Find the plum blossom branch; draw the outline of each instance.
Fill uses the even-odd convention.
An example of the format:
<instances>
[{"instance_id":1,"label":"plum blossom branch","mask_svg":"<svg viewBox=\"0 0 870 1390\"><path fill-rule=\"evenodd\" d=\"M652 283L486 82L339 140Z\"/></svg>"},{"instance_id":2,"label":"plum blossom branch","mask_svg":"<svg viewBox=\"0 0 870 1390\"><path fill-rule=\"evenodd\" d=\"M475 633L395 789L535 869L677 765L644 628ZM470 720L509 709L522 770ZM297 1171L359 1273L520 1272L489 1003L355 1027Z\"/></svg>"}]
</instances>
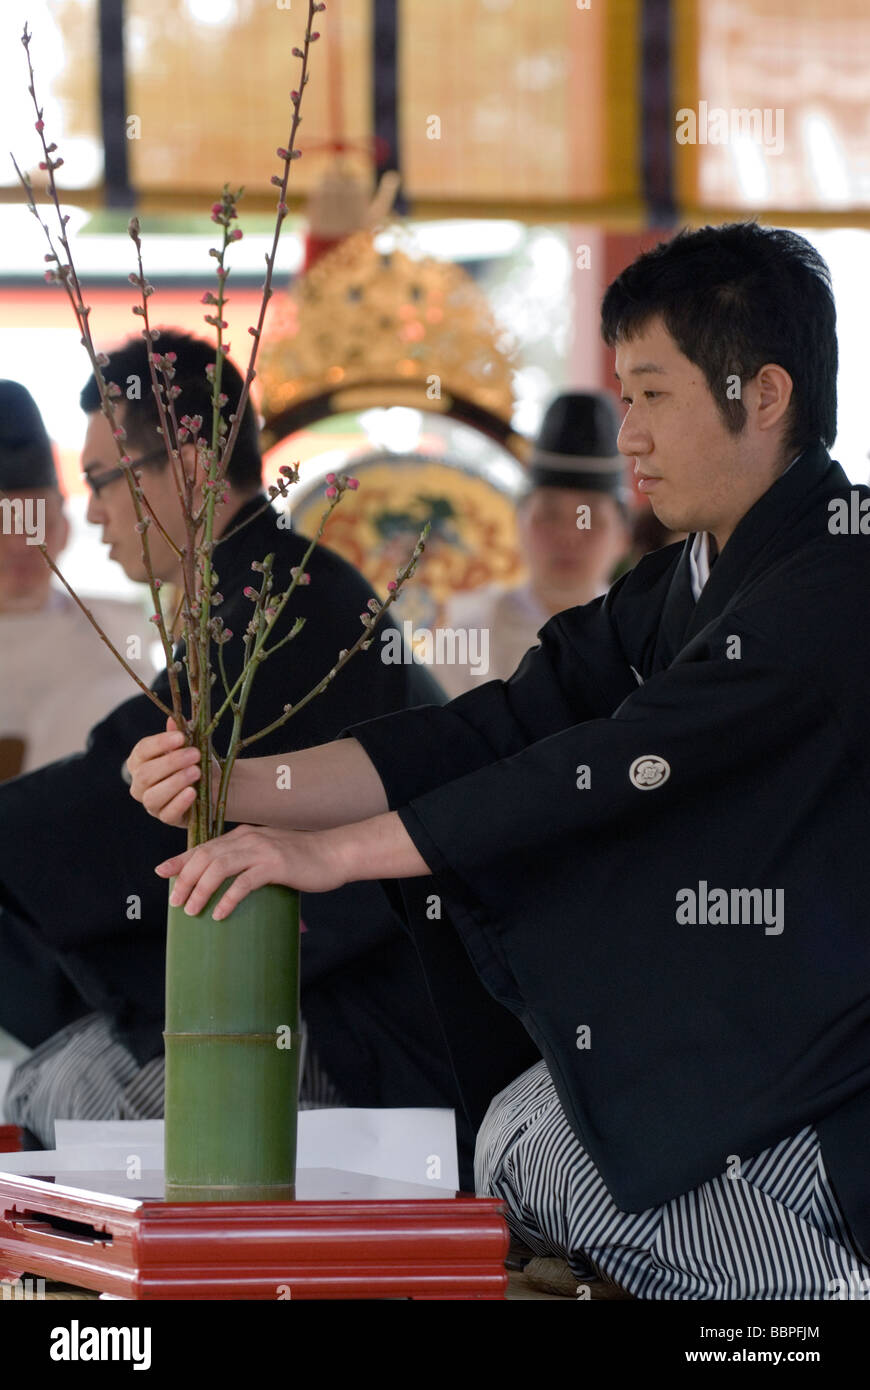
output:
<instances>
[{"instance_id":1,"label":"plum blossom branch","mask_svg":"<svg viewBox=\"0 0 870 1390\"><path fill-rule=\"evenodd\" d=\"M308 19L302 48L292 50L302 63L298 89L291 92L292 115L287 146L276 151L284 170L271 181L279 189L275 225L256 324L248 329L253 340L240 398L227 421L222 414L229 400L221 388L223 367L231 346L224 340L228 249L243 233L234 225L242 192L225 186L219 201L212 205L212 220L223 229L222 244L209 252L216 260L217 289L205 293L206 320L216 333L215 361L205 371L211 386L211 439L202 436L202 417L176 414L175 354L154 352L160 333L151 323L149 301L154 291L144 275L139 220L132 218L128 230L136 248L137 272L129 277L141 294L133 312L143 320L151 387L186 532L186 545L179 546L151 507L139 482L140 471L126 453L126 435L114 412L122 389L103 377L109 358L96 351L66 231L68 217L62 215L54 172L64 163L45 140L43 113L36 97L28 27L23 32L37 130L42 143L48 190L60 227L57 246L36 205L31 179L14 163L31 211L40 223L49 245L47 280L64 285L89 356L103 412L109 422L131 496L159 633L163 645L172 700L171 711L140 679L108 639L41 546L46 559L108 647L148 697L200 748L203 771L189 824L188 844L198 844L223 832L230 775L240 751L282 726L326 688L355 654L371 646L373 632L416 569L429 528L425 528L410 559L389 585L385 602L372 598L361 617L363 632L352 646L339 652L335 665L294 705L286 705L280 718L242 739L242 726L256 673L262 663L301 633L305 620L299 616L282 638L267 645L297 588L311 581L306 567L336 505L359 484L352 478L327 474L327 509L286 590L274 594L273 554L251 566L263 576L259 591L249 585L244 592L254 607L244 634L241 671L231 683L223 651L233 634L212 610L224 603L214 562L216 510L229 500L228 471L256 372L256 361L272 287L278 240L288 212L286 198L291 165L302 153L295 148L302 96L309 79L310 47L320 36L313 28L314 18L326 5L308 0ZM162 581L154 575L147 531L153 523L181 564L182 580L179 608L168 632L158 596ZM219 538L228 539L261 514L299 478L299 465L284 466L264 505ZM212 737L227 712L233 723L225 758L214 758ZM183 660L173 660L172 640L180 616L184 634ZM184 718L178 674L186 667L190 717ZM224 695L213 715L210 689L220 676ZM216 807L212 808L211 779L216 761L220 778ZM186 449L193 449L194 467L189 473Z\"/></svg>"},{"instance_id":2,"label":"plum blossom branch","mask_svg":"<svg viewBox=\"0 0 870 1390\"><path fill-rule=\"evenodd\" d=\"M81 340L90 360L103 411L111 427L120 465L124 470L137 520L136 528L142 538L142 554L155 611L154 618L164 640L165 633L156 580L151 562L147 531L151 521L142 508L143 491L124 447L125 435L116 418L113 403L122 394L119 385L105 382L102 370L109 358L96 350L89 325L90 306L85 305L66 230L70 216L62 214L55 175L64 162L61 157L52 158L57 148L54 142L46 142L43 111L36 96L35 75L30 54L31 35L26 22L21 39L25 51L29 80L28 90L36 116L35 128L42 144L44 158L38 167L47 174L48 192L59 226L58 242L66 258L62 263L49 228L39 213L31 180L21 169L12 155L12 161L25 193L28 207L41 226L49 247L46 259L56 267L46 271L46 281L64 286L81 333ZM180 728L186 728L177 682L172 690L173 712ZM103 640L123 666L129 670L123 658L96 622L92 620ZM58 577L69 588L59 570L53 567Z\"/></svg>"},{"instance_id":3,"label":"plum blossom branch","mask_svg":"<svg viewBox=\"0 0 870 1390\"><path fill-rule=\"evenodd\" d=\"M430 530L430 523L426 523L409 561L397 571L397 580L388 582L388 598L382 602L377 599L369 600L370 613L359 615L365 630L351 648L341 651L336 663L325 677L311 688L307 694L294 705L285 705L283 715L257 732L241 740L240 749L246 747L280 727L326 689L338 673L359 650L367 650L371 644L373 632L394 602L398 599L404 585L415 573Z\"/></svg>"}]
</instances>

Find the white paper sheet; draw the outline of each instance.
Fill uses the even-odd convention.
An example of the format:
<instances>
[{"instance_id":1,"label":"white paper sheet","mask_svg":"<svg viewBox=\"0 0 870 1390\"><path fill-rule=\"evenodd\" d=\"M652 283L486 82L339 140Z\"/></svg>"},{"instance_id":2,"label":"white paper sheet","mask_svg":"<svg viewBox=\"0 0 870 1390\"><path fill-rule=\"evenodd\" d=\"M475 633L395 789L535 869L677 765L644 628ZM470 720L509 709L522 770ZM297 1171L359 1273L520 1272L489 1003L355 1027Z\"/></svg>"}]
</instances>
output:
<instances>
[{"instance_id":1,"label":"white paper sheet","mask_svg":"<svg viewBox=\"0 0 870 1390\"><path fill-rule=\"evenodd\" d=\"M422 1185L428 1188L459 1190L454 1111L445 1109L338 1109L299 1112L297 1168L331 1168ZM159 1120L101 1122L60 1120L55 1123L57 1150L0 1154L0 1171L37 1176L89 1171L116 1172L134 1178L137 1172L163 1170L163 1122Z\"/></svg>"},{"instance_id":2,"label":"white paper sheet","mask_svg":"<svg viewBox=\"0 0 870 1390\"><path fill-rule=\"evenodd\" d=\"M445 1109L345 1109L338 1108L299 1112L297 1167L302 1168L332 1168L458 1191L459 1185L454 1111Z\"/></svg>"}]
</instances>

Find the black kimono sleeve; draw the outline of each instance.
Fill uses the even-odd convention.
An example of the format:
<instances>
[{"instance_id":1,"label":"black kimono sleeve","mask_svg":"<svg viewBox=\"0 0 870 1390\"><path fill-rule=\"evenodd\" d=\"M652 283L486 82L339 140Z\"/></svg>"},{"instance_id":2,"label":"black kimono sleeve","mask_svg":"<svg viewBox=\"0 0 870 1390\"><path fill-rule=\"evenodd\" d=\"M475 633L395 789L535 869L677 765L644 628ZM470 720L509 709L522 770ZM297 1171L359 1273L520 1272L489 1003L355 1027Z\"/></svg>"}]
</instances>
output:
<instances>
[{"instance_id":1,"label":"black kimono sleeve","mask_svg":"<svg viewBox=\"0 0 870 1390\"><path fill-rule=\"evenodd\" d=\"M870 1080L855 1068L855 1039L870 1017L865 978L856 977L855 962L867 957L866 931L860 941L853 906L867 874L850 845L867 803L814 660L804 670L785 658L776 634L733 612L686 647L676 662L626 697L610 718L588 718L587 710L532 741L509 684L476 691L475 719L489 700L493 722L476 732L475 761L460 775L435 785L420 751L395 740L389 755L362 731L355 731L388 784L388 762L408 755L419 770L418 789L398 813L433 877L478 974L492 995L520 1019L546 1059L566 1115L621 1208L636 1212L657 1205L724 1171L731 1155L748 1157L835 1109ZM707 887L785 895L782 915L722 924L679 919L688 891L699 901ZM574 698L558 675L571 663L564 623L559 618L545 631L544 652L525 661L541 675L535 701L553 723ZM546 662L558 687L548 691L541 662Z\"/></svg>"},{"instance_id":2,"label":"black kimono sleeve","mask_svg":"<svg viewBox=\"0 0 870 1390\"><path fill-rule=\"evenodd\" d=\"M539 632L539 645L527 652L516 672L506 681L490 681L440 706L425 705L345 730L362 744L379 771L391 810L404 805L416 796L520 751L528 745L579 721L608 715L637 686L638 678L626 656L613 612L623 580L604 597L555 617Z\"/></svg>"}]
</instances>

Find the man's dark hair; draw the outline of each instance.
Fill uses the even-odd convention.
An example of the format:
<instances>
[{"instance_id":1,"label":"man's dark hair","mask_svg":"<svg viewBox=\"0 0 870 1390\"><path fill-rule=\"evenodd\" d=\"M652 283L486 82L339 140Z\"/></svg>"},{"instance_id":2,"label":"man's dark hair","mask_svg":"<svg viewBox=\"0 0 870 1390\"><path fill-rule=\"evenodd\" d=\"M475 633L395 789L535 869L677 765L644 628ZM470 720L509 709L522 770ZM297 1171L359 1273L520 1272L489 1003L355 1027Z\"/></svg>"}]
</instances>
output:
<instances>
[{"instance_id":1,"label":"man's dark hair","mask_svg":"<svg viewBox=\"0 0 870 1390\"><path fill-rule=\"evenodd\" d=\"M101 369L106 381L114 381L123 392L118 402L124 406L124 425L129 443L144 452L153 451L162 442L156 432L160 422L152 388L146 340L135 336L108 354L109 364ZM210 443L212 432L212 387L206 376L206 367L216 361L216 349L213 344L180 331L162 329L153 347L155 354L176 353L174 384L182 390L175 402L176 417L199 415L203 421L201 435ZM226 474L230 484L241 492L251 491L262 485L262 468L256 412L249 399ZM229 397L222 416L227 422L239 404L244 379L229 359L225 357L221 377L221 391ZM101 405L97 384L93 375L80 393L80 406L87 413L98 411ZM127 396L130 376L139 379L139 398Z\"/></svg>"},{"instance_id":2,"label":"man's dark hair","mask_svg":"<svg viewBox=\"0 0 870 1390\"><path fill-rule=\"evenodd\" d=\"M701 368L728 430L740 434L747 420L742 400L727 398L727 378L737 376L742 384L752 379L764 363L775 363L788 371L793 383L785 445L791 456L820 440L830 448L836 434L836 392L837 358L836 317L829 268L806 239L791 231L746 222L683 232L639 257L608 287L602 303L601 330L608 347L633 338L658 315L684 356Z\"/></svg>"}]
</instances>

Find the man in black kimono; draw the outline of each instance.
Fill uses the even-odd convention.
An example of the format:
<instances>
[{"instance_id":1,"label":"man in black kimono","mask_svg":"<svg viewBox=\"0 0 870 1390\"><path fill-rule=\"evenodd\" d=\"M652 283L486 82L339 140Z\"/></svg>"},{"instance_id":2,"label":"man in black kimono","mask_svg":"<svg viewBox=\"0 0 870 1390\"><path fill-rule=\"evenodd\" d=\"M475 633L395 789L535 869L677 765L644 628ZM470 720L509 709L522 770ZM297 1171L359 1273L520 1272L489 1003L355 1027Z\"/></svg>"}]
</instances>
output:
<instances>
[{"instance_id":1,"label":"man in black kimono","mask_svg":"<svg viewBox=\"0 0 870 1390\"><path fill-rule=\"evenodd\" d=\"M0 1025L38 1050L17 1069L10 1088L7 1113L51 1144L54 1117L101 1118L161 1115L166 889L153 874L153 863L185 844L179 833L148 819L130 799L123 773L127 754L138 739L165 726L162 712L130 682L131 697L91 731L86 750L0 786ZM302 942L303 1014L308 1033L304 1097L356 1105L455 1105L447 1054L435 1042L437 1026L415 950L376 883L320 896L307 904ZM338 652L356 641L372 590L359 573L331 551L319 545L307 566L312 581L295 591L276 637L299 616L307 621L298 636L262 665L252 688L244 732L254 733L303 696L334 665ZM285 587L309 543L289 529L264 497L256 415L250 405L229 469L229 503L215 515L221 540L214 551L226 627L241 635L253 610L242 589L256 579L250 565L274 552L276 585ZM253 747L277 752L325 741L356 719L444 697L420 665L384 665L373 648L356 656L329 687L285 726ZM91 494L87 516L131 579L146 578L129 493L93 380L81 396L89 423L82 463ZM121 411L130 457L142 467L142 486L158 517L176 531L182 525L173 483L159 439L143 340L135 339L112 354L105 373L122 387ZM157 345L161 353L176 352L175 384L182 387L179 412L210 417L210 388L204 370L215 358L212 344L164 331ZM172 579L178 566L167 542L151 527L152 559L156 575ZM223 649L230 681L239 669L242 643L239 636ZM223 383L233 408L243 382L228 362ZM168 679L163 672L152 688L168 704ZM225 718L214 737L222 752L230 732ZM194 450L187 445L185 462L193 467Z\"/></svg>"},{"instance_id":2,"label":"man in black kimono","mask_svg":"<svg viewBox=\"0 0 870 1390\"><path fill-rule=\"evenodd\" d=\"M269 790L269 764L246 766L232 805L235 819L265 822L162 864L160 874L178 874L174 898L195 913L228 875L238 875L214 913L222 917L259 881L289 882L312 894L361 877L399 880L406 918L424 962L470 1118L478 1125L477 1188L504 1196L512 1225L534 1250L564 1254L579 1277L597 1270L644 1298L844 1298L870 1278L870 889L867 692L870 687L870 490L851 485L825 451L835 438L837 346L828 267L799 235L749 224L686 233L635 261L606 292L602 321L628 408L618 439L661 521L689 539L646 557L601 599L553 618L510 681L489 683L441 708L421 708L352 728L344 742L295 757L293 818ZM170 824L187 814L195 755L164 733L132 753L133 795ZM355 825L347 825L346 788L352 787Z\"/></svg>"}]
</instances>

